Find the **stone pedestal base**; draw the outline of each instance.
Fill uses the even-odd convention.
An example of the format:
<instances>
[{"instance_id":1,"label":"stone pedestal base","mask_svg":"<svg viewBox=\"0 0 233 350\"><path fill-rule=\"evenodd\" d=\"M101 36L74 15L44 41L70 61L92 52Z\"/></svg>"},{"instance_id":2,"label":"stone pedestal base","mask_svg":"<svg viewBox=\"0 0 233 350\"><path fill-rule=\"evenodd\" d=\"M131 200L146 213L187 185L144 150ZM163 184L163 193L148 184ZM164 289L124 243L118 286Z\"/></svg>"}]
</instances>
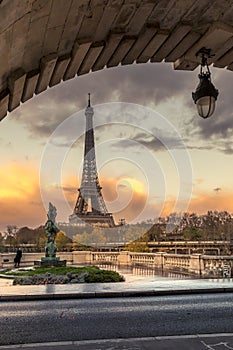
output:
<instances>
[{"instance_id":1,"label":"stone pedestal base","mask_svg":"<svg viewBox=\"0 0 233 350\"><path fill-rule=\"evenodd\" d=\"M60 258L58 257L51 258L49 257L44 257L40 259L42 260L34 261L34 266L49 267L65 267L66 265L66 260L60 260Z\"/></svg>"}]
</instances>

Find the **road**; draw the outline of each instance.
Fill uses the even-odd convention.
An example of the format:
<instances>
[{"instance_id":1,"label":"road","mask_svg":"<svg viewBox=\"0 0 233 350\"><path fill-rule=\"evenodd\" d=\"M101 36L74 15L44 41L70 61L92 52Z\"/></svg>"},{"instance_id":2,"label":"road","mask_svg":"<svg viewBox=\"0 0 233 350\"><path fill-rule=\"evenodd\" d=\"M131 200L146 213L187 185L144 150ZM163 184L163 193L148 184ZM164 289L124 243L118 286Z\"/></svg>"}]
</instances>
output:
<instances>
[{"instance_id":1,"label":"road","mask_svg":"<svg viewBox=\"0 0 233 350\"><path fill-rule=\"evenodd\" d=\"M21 302L0 302L0 345L13 344L56 341L101 339L163 336L168 335L220 333L233 333L233 294L229 293L223 294L207 294L136 298L117 298L72 300Z\"/></svg>"}]
</instances>

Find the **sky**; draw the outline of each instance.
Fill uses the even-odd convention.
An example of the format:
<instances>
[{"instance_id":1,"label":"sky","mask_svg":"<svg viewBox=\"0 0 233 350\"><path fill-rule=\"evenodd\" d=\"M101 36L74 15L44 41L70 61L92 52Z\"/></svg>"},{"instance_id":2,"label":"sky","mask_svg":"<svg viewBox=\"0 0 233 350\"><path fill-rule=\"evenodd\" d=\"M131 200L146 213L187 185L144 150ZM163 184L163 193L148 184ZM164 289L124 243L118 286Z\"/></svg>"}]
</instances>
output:
<instances>
[{"instance_id":1,"label":"sky","mask_svg":"<svg viewBox=\"0 0 233 350\"><path fill-rule=\"evenodd\" d=\"M58 209L57 222L67 222L74 208L81 179L85 122L85 109L87 105L87 93L91 92L91 101L94 111L96 154L99 177L103 195L109 211L113 213L116 222L123 217L129 224L177 212L187 211L202 214L210 210L226 210L233 214L233 161L233 113L231 105L232 101L232 72L211 67L212 80L219 93L214 115L205 121L198 115L190 93L195 90L198 83L199 67L194 72L174 71L170 63L149 63L116 67L80 76L60 84L34 97L9 114L0 123L0 142L1 152L0 175L0 231L4 232L7 225L36 227L45 223L49 202L53 203Z\"/></svg>"}]
</instances>

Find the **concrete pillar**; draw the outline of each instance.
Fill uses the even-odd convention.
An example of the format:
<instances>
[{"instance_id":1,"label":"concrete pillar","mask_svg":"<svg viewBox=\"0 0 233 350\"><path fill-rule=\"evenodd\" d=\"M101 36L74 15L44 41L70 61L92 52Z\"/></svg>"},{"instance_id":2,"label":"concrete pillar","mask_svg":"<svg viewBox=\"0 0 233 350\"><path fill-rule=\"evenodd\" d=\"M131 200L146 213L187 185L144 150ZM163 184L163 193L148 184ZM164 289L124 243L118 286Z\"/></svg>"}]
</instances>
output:
<instances>
[{"instance_id":1,"label":"concrete pillar","mask_svg":"<svg viewBox=\"0 0 233 350\"><path fill-rule=\"evenodd\" d=\"M201 264L201 259L202 261L201 256L203 255L199 254L194 254L190 256L190 261L189 272L194 273L200 275L201 275L203 270L203 264Z\"/></svg>"},{"instance_id":2,"label":"concrete pillar","mask_svg":"<svg viewBox=\"0 0 233 350\"><path fill-rule=\"evenodd\" d=\"M119 255L118 256L117 263L120 265L129 265L131 264L130 257L130 252L126 251L121 251Z\"/></svg>"},{"instance_id":3,"label":"concrete pillar","mask_svg":"<svg viewBox=\"0 0 233 350\"><path fill-rule=\"evenodd\" d=\"M74 251L73 254L73 264L81 265L85 265L93 263L92 262L92 255L90 251Z\"/></svg>"},{"instance_id":4,"label":"concrete pillar","mask_svg":"<svg viewBox=\"0 0 233 350\"><path fill-rule=\"evenodd\" d=\"M164 255L165 253L160 252L158 253L153 254L155 255L154 262L155 260L155 266L156 268L160 268L163 269L164 265Z\"/></svg>"}]
</instances>

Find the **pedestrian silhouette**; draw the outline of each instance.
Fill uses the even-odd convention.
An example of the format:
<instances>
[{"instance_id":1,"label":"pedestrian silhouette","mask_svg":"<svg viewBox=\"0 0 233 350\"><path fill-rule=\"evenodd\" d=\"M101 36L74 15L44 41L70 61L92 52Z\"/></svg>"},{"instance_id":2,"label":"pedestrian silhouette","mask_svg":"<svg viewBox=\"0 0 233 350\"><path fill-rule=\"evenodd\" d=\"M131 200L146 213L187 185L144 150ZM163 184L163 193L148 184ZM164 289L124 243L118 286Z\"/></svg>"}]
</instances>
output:
<instances>
[{"instance_id":1,"label":"pedestrian silhouette","mask_svg":"<svg viewBox=\"0 0 233 350\"><path fill-rule=\"evenodd\" d=\"M14 267L18 267L20 266L20 262L22 257L22 250L19 248L18 247L15 258L14 259Z\"/></svg>"}]
</instances>

